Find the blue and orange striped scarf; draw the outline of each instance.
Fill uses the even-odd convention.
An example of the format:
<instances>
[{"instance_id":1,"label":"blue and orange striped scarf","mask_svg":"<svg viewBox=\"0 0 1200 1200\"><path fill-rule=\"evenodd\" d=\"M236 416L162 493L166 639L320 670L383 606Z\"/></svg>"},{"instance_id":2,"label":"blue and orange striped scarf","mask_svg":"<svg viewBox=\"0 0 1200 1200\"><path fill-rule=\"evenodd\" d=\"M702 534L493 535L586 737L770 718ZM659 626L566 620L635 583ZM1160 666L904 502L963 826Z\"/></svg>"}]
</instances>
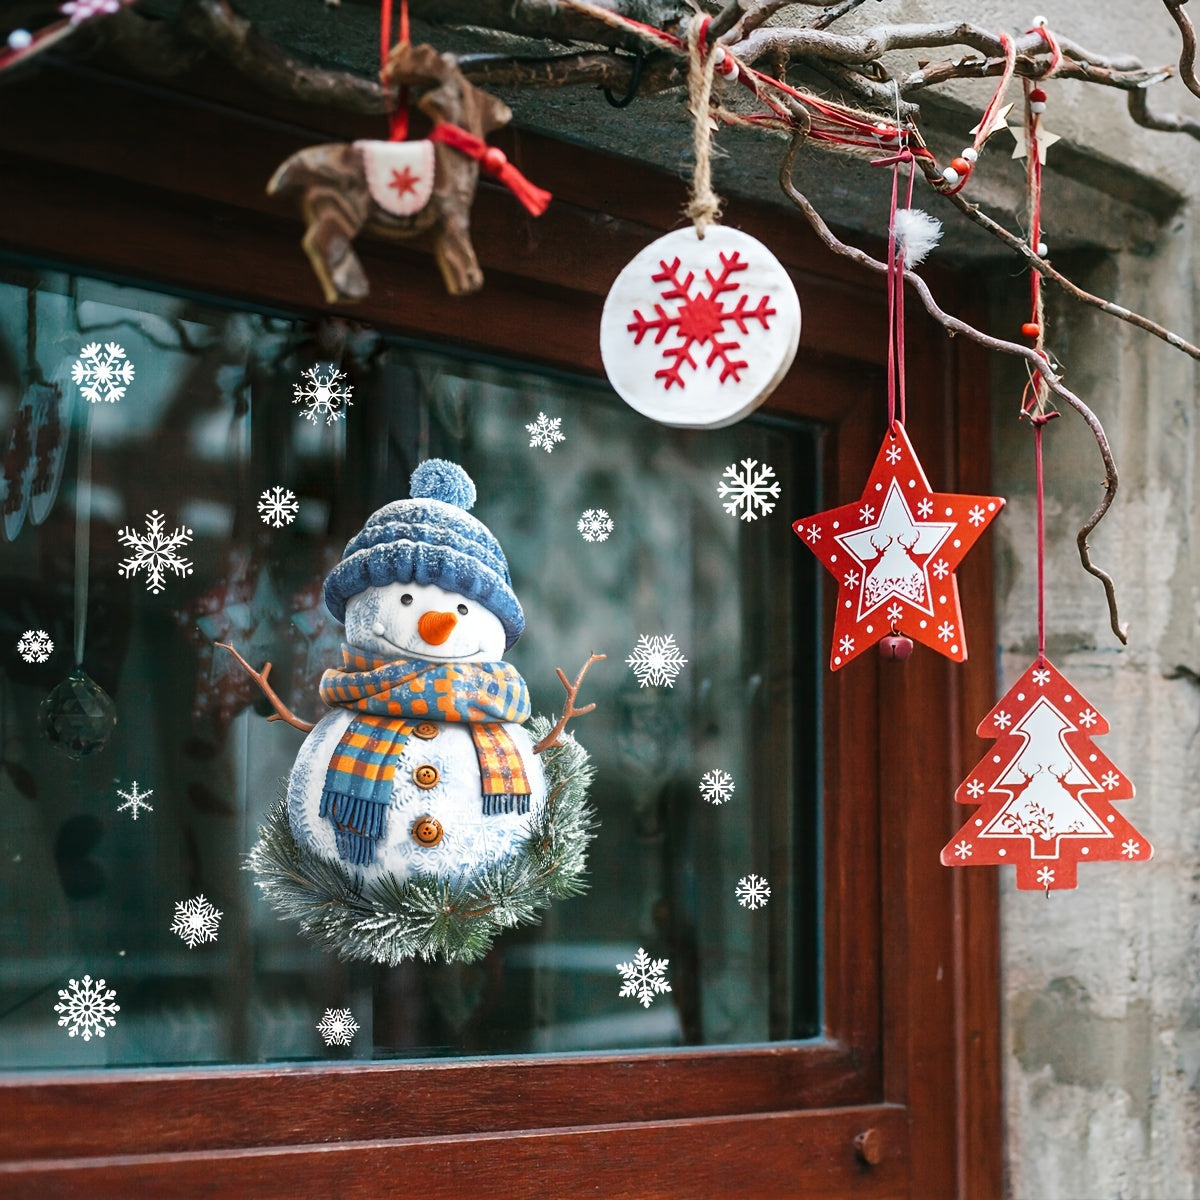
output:
<instances>
[{"instance_id":1,"label":"blue and orange striped scarf","mask_svg":"<svg viewBox=\"0 0 1200 1200\"><path fill-rule=\"evenodd\" d=\"M422 660L384 660L371 658L344 644L344 668L326 670L320 684L320 694L326 705L349 708L360 714L348 725L329 762L319 813L334 821L339 857L355 865L366 865L374 859L376 844L383 835L395 770L410 734L420 721L468 722L479 760L484 813L530 809L530 785L521 756L503 722L523 723L530 715L528 692L521 675L506 662L439 663Z\"/></svg>"}]
</instances>

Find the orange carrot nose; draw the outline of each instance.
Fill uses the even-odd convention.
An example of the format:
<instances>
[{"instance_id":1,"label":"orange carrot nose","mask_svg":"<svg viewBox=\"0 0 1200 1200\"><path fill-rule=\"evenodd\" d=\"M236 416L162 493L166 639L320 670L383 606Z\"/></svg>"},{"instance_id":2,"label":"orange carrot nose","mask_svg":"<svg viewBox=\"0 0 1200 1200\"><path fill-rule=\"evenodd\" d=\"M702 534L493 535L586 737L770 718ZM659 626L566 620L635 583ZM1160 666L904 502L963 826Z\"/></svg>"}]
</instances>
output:
<instances>
[{"instance_id":1,"label":"orange carrot nose","mask_svg":"<svg viewBox=\"0 0 1200 1200\"><path fill-rule=\"evenodd\" d=\"M450 635L457 623L457 617L453 612L427 611L421 615L417 623L418 633L423 640L432 645L442 645Z\"/></svg>"}]
</instances>

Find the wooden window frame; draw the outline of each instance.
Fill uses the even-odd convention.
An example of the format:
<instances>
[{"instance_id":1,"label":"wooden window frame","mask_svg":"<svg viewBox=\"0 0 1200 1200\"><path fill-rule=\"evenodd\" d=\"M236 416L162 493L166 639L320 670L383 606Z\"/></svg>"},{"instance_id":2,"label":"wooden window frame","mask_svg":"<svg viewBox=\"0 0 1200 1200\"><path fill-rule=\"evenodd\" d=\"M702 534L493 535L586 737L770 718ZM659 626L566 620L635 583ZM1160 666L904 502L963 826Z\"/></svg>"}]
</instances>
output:
<instances>
[{"instance_id":1,"label":"wooden window frame","mask_svg":"<svg viewBox=\"0 0 1200 1200\"><path fill-rule=\"evenodd\" d=\"M944 870L937 851L961 821L951 796L976 745L972 727L993 700L991 569L986 541L958 574L974 655L962 668L921 649L901 668L868 657L824 680L823 943L824 1037L812 1041L747 1047L456 1061L0 1075L0 1192L13 1184L31 1194L168 1195L210 1188L223 1195L376 1195L387 1181L411 1195L668 1197L999 1197L1001 1193L998 910L994 872ZM313 314L321 310L292 210L264 196L261 184L288 153L314 141L376 135L375 123L267 101L213 71L163 88L58 63L5 90L7 119L0 131L0 249L108 276ZM496 139L557 202L534 223L499 189L482 184L472 224L488 282L478 297L448 298L424 249L360 241L373 294L348 315L386 329L600 376L597 329L605 291L621 266L654 235L678 224L683 185L642 166L525 133ZM772 410L821 423L825 495L832 504L857 494L882 434L883 283L826 251L792 211L760 204L730 203L726 220L765 240L795 276L804 311L801 360L772 401ZM909 318L910 430L937 489L987 492L989 427L982 353L922 319L914 307ZM954 274L929 272L942 303L963 312L961 282Z\"/></svg>"}]
</instances>

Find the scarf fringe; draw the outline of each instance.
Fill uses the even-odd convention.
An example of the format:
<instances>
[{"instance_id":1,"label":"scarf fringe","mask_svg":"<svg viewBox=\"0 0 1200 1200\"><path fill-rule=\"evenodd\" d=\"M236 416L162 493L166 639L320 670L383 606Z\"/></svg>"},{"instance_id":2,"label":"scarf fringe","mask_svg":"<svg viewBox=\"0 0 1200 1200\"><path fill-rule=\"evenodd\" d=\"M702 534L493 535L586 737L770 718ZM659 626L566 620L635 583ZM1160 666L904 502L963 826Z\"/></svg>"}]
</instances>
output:
<instances>
[{"instance_id":1,"label":"scarf fringe","mask_svg":"<svg viewBox=\"0 0 1200 1200\"><path fill-rule=\"evenodd\" d=\"M489 816L494 815L515 813L524 815L530 813L531 803L531 794L527 793L511 793L483 794L483 814Z\"/></svg>"}]
</instances>

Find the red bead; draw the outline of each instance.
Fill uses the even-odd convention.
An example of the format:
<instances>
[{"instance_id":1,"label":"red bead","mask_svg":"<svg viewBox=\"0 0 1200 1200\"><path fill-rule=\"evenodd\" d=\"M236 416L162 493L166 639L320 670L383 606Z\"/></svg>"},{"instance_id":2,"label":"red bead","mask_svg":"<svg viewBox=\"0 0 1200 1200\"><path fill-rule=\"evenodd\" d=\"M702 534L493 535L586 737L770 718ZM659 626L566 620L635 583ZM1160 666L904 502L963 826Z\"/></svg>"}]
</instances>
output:
<instances>
[{"instance_id":1,"label":"red bead","mask_svg":"<svg viewBox=\"0 0 1200 1200\"><path fill-rule=\"evenodd\" d=\"M965 177L972 169L972 164L966 159L962 157L956 157L951 161L950 165L961 177Z\"/></svg>"},{"instance_id":2,"label":"red bead","mask_svg":"<svg viewBox=\"0 0 1200 1200\"><path fill-rule=\"evenodd\" d=\"M1047 95L1045 91L1040 88L1035 88L1030 93L1029 98L1031 102L1038 103L1045 103L1047 99Z\"/></svg>"},{"instance_id":3,"label":"red bead","mask_svg":"<svg viewBox=\"0 0 1200 1200\"><path fill-rule=\"evenodd\" d=\"M911 639L903 635L897 634L891 634L884 637L879 643L881 656L886 660L895 661L904 661L911 655L913 648L913 643Z\"/></svg>"},{"instance_id":4,"label":"red bead","mask_svg":"<svg viewBox=\"0 0 1200 1200\"><path fill-rule=\"evenodd\" d=\"M1040 327L1037 323L1031 322L1027 322L1022 325L1021 330L1022 335L1035 340L1040 334Z\"/></svg>"},{"instance_id":5,"label":"red bead","mask_svg":"<svg viewBox=\"0 0 1200 1200\"><path fill-rule=\"evenodd\" d=\"M499 173L507 161L505 153L498 147L490 146L484 153L480 161L483 169L488 173L494 175Z\"/></svg>"}]
</instances>

